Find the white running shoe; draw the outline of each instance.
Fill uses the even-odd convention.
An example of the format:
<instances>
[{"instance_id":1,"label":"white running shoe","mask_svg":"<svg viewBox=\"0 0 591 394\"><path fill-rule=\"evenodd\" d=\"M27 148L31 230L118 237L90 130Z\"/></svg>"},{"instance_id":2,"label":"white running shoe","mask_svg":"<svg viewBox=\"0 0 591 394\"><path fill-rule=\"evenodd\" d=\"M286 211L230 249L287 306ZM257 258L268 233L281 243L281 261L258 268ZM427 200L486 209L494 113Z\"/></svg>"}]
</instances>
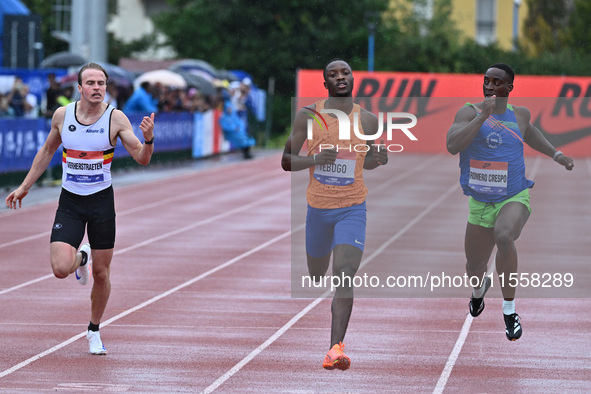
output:
<instances>
[{"instance_id":1,"label":"white running shoe","mask_svg":"<svg viewBox=\"0 0 591 394\"><path fill-rule=\"evenodd\" d=\"M86 338L88 339L89 343L89 352L94 355L106 355L107 351L103 344L101 340L99 331L92 331L88 330Z\"/></svg>"},{"instance_id":2,"label":"white running shoe","mask_svg":"<svg viewBox=\"0 0 591 394\"><path fill-rule=\"evenodd\" d=\"M89 244L85 243L80 249L80 252L83 252L83 259L86 253L86 263L84 266L80 266L76 269L75 274L77 280L80 285L86 285L90 276L91 270L91 249Z\"/></svg>"}]
</instances>

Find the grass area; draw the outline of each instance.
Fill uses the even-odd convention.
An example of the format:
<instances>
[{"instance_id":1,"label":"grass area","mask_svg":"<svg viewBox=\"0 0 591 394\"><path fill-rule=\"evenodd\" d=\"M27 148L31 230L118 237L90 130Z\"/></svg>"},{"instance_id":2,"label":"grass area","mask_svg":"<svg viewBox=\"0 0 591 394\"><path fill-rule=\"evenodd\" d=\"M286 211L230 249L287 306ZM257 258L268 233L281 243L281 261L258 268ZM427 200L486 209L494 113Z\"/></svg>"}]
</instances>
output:
<instances>
[{"instance_id":1,"label":"grass area","mask_svg":"<svg viewBox=\"0 0 591 394\"><path fill-rule=\"evenodd\" d=\"M286 129L283 134L276 135L271 137L266 147L267 148L279 149L283 149L292 129Z\"/></svg>"}]
</instances>

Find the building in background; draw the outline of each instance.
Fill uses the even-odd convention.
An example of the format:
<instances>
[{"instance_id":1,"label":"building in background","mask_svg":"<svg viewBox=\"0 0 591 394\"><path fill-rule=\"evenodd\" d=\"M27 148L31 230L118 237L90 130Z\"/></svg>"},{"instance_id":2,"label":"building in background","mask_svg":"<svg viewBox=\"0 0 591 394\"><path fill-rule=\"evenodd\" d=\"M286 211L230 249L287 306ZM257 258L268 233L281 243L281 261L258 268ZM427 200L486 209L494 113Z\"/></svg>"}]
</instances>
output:
<instances>
[{"instance_id":1,"label":"building in background","mask_svg":"<svg viewBox=\"0 0 591 394\"><path fill-rule=\"evenodd\" d=\"M0 0L0 67L21 68L33 68L37 67L42 59L43 50L43 46L41 41L40 28L41 19L39 15L32 15L27 7L20 0Z\"/></svg>"},{"instance_id":2,"label":"building in background","mask_svg":"<svg viewBox=\"0 0 591 394\"><path fill-rule=\"evenodd\" d=\"M51 0L55 20L52 35L70 43L70 52L79 54L85 58L103 62L107 61L107 32L111 33L118 39L127 43L141 38L154 32L154 25L151 19L152 16L170 7L165 0L116 0L112 2L105 0ZM174 58L177 54L170 48L162 48L158 47L138 54L138 60L158 60ZM108 16L107 8L111 4L115 5L114 12ZM164 41L164 37L157 37L157 43Z\"/></svg>"},{"instance_id":3,"label":"building in background","mask_svg":"<svg viewBox=\"0 0 591 394\"><path fill-rule=\"evenodd\" d=\"M118 0L116 6L115 14L111 16L110 20L107 26L107 30L112 33L118 39L126 43L139 39L154 32L154 26L151 17L162 11L170 9L170 6L166 0ZM171 48L167 47L162 48L158 47L136 55L137 60L157 60L172 59L176 57L175 51ZM157 43L164 43L164 37L156 37Z\"/></svg>"},{"instance_id":4,"label":"building in background","mask_svg":"<svg viewBox=\"0 0 591 394\"><path fill-rule=\"evenodd\" d=\"M526 1L518 0L452 0L453 6L453 11L452 16L458 28L463 32L466 37L470 37L480 44L487 45L496 42L500 48L507 50L514 49L515 38L521 41L524 39L521 33L528 11Z\"/></svg>"},{"instance_id":5,"label":"building in background","mask_svg":"<svg viewBox=\"0 0 591 394\"><path fill-rule=\"evenodd\" d=\"M528 13L526 0L450 0L452 9L451 18L456 28L462 32L463 38L470 38L482 45L488 45L496 42L501 49L508 50L515 49L516 38L524 45L528 44L522 34L522 29ZM386 15L399 19L411 12L423 19L428 20L432 18L437 0L391 0L390 12Z\"/></svg>"}]
</instances>

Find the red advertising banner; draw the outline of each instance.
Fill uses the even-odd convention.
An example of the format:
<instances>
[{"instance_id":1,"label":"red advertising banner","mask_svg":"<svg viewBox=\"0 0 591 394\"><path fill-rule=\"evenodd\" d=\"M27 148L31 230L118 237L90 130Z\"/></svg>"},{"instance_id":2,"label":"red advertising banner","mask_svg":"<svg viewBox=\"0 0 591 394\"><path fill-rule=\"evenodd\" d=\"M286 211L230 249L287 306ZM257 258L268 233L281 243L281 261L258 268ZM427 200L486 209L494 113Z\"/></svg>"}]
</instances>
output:
<instances>
[{"instance_id":1,"label":"red advertising banner","mask_svg":"<svg viewBox=\"0 0 591 394\"><path fill-rule=\"evenodd\" d=\"M484 74L452 74L389 72L372 72L354 71L355 85L353 94L358 104L386 120L388 113L413 113L417 119L417 124L410 130L417 140L410 140L407 134L391 128L391 142L402 145L405 152L446 152L445 143L447 131L453 122L457 110L467 102L475 103L483 100L482 86ZM591 157L591 77L526 76L516 75L509 103L515 106L525 106L530 110L532 122L556 148L573 157ZM297 74L296 94L299 102L309 104L310 98L320 99L328 97L321 70L299 70ZM525 150L527 155L539 154L526 145ZM385 123L383 133L384 138L389 127Z\"/></svg>"}]
</instances>

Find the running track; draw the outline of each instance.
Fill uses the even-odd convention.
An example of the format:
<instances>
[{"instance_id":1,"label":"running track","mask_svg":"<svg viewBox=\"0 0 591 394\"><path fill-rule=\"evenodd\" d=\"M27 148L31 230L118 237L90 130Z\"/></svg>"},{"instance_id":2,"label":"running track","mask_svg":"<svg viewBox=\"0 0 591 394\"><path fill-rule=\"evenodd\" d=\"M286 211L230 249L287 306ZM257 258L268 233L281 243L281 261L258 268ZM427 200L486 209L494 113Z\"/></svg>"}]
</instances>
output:
<instances>
[{"instance_id":1,"label":"running track","mask_svg":"<svg viewBox=\"0 0 591 394\"><path fill-rule=\"evenodd\" d=\"M118 232L112 271L112 293L100 330L109 353L106 357L90 356L84 335L89 316L89 286L78 286L72 277L62 280L52 278L48 258L48 235L58 199L36 204L33 190L19 211L0 210L0 392L68 391L81 392L372 392L591 392L590 293L591 159L577 159L574 172L568 173L549 159L528 158L528 173L537 183L532 192L533 213L517 245L521 272L574 273L572 288L518 289L517 310L523 320L524 336L517 342L506 341L497 281L487 297L485 312L475 320L467 314L469 289L446 289L442 294L424 289L359 288L345 344L353 365L349 371L325 371L320 365L329 345L330 303L321 289L312 295L292 297L291 285L305 274L303 255L304 190L307 172L291 175L280 170L278 153L247 162L238 162L201 170L187 170L129 185L115 186ZM464 274L463 238L468 203L458 187L457 157L446 155L392 155L388 166L366 173L368 189L368 234L361 272L384 279L387 275Z\"/></svg>"}]
</instances>

